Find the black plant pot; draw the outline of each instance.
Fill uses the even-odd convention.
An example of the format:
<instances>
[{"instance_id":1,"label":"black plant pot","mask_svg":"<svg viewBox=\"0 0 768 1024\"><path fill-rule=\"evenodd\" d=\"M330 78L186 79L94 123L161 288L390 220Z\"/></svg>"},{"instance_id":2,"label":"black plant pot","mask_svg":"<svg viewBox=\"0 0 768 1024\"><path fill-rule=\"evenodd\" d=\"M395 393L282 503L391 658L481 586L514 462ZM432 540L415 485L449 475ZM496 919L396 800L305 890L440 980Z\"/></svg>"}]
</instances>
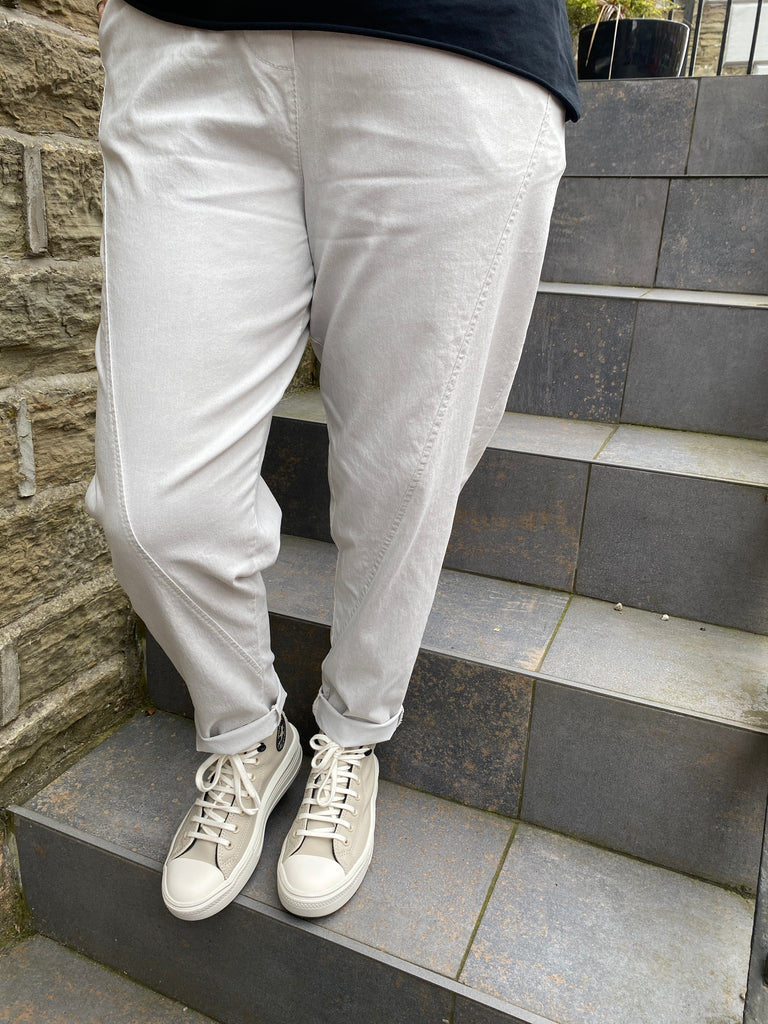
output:
<instances>
[{"instance_id":1,"label":"black plant pot","mask_svg":"<svg viewBox=\"0 0 768 1024\"><path fill-rule=\"evenodd\" d=\"M690 29L686 23L659 19L635 19L625 18L617 21L601 22L595 32L593 24L582 28L578 38L578 78L585 79L676 77L682 73Z\"/></svg>"}]
</instances>

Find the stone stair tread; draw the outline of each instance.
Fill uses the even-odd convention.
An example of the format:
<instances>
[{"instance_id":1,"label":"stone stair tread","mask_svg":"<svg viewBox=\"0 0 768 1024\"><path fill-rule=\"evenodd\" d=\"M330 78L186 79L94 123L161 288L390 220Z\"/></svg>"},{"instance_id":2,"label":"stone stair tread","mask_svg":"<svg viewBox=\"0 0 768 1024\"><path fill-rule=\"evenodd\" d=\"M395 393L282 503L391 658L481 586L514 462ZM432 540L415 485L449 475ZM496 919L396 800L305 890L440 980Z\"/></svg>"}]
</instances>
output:
<instances>
[{"instance_id":1,"label":"stone stair tread","mask_svg":"<svg viewBox=\"0 0 768 1024\"><path fill-rule=\"evenodd\" d=\"M92 1024L96 1021L123 1024L214 1024L213 1019L153 991L43 936L36 935L18 944L0 957L0 1019L9 1023L27 1021L42 1024Z\"/></svg>"},{"instance_id":2,"label":"stone stair tread","mask_svg":"<svg viewBox=\"0 0 768 1024\"><path fill-rule=\"evenodd\" d=\"M425 649L516 670L535 670L541 662L547 645L567 604L569 595L452 570L443 570L422 645ZM328 625L332 617L332 593L336 556L335 547L331 544L283 534L280 554L276 564L264 572L269 608L272 613Z\"/></svg>"},{"instance_id":3,"label":"stone stair tread","mask_svg":"<svg viewBox=\"0 0 768 1024\"><path fill-rule=\"evenodd\" d=\"M642 701L762 731L768 731L768 637L676 617L662 618L661 614L625 607L618 611L615 606L595 599L573 596L541 665L542 674L576 682L588 680L590 687Z\"/></svg>"},{"instance_id":4,"label":"stone stair tread","mask_svg":"<svg viewBox=\"0 0 768 1024\"><path fill-rule=\"evenodd\" d=\"M512 412L506 412L488 448L628 468L768 487L768 442L647 426L621 425ZM319 390L286 397L278 406L276 416L318 423L326 422Z\"/></svg>"},{"instance_id":5,"label":"stone stair tread","mask_svg":"<svg viewBox=\"0 0 768 1024\"><path fill-rule=\"evenodd\" d=\"M541 281L538 289L539 293L581 295L607 299L614 298L638 299L637 300L754 308L768 308L768 295L762 294L654 287L567 282Z\"/></svg>"},{"instance_id":6,"label":"stone stair tread","mask_svg":"<svg viewBox=\"0 0 768 1024\"><path fill-rule=\"evenodd\" d=\"M701 477L768 486L768 442L643 426L621 425L596 458L597 462L675 474Z\"/></svg>"},{"instance_id":7,"label":"stone stair tread","mask_svg":"<svg viewBox=\"0 0 768 1024\"><path fill-rule=\"evenodd\" d=\"M456 999L454 1023L515 1021L566 1024L582 1020L587 1007L595 1024L629 1020L634 1024L697 1024L706 1019L738 1024L746 976L753 905L733 892L507 818L466 807L392 783L382 783L377 844L371 868L357 897L337 914L315 922L300 922L279 910L273 879L279 844L302 794L299 779L273 816L260 866L237 903L240 907L332 944L336 950L358 950L401 971L402 986L426 980ZM139 715L17 811L17 823L62 832L79 844L99 847L113 860L150 867L159 892L159 869L174 830L194 794L194 775L201 756L194 751L194 730L190 722L159 712ZM175 921L161 906L157 893L148 922L139 916L132 925L146 936L148 971L154 942L162 941L167 949L169 978L184 977L178 962L210 926ZM227 958L239 941L236 933L197 965L205 983L229 985L216 956ZM46 871L44 840L36 839L34 864L26 865L24 835L20 835L23 878L34 906L36 880L24 872ZM75 904L70 912L75 926L86 930L92 908ZM213 921L216 932L241 920L231 908ZM95 877L88 879L94 902L108 898ZM254 952L254 959L288 956L287 948ZM154 959L151 969L162 980L164 967ZM311 979L296 977L295 987L312 985ZM129 913L119 927L132 926ZM43 878L43 884L68 884Z\"/></svg>"},{"instance_id":8,"label":"stone stair tread","mask_svg":"<svg viewBox=\"0 0 768 1024\"><path fill-rule=\"evenodd\" d=\"M515 671L533 672L550 679L704 717L768 733L767 637L681 618L662 619L660 614L625 607L619 613L611 603L451 570L444 570L422 644L423 648ZM271 613L330 625L335 549L331 544L285 535L277 564L265 574Z\"/></svg>"}]
</instances>

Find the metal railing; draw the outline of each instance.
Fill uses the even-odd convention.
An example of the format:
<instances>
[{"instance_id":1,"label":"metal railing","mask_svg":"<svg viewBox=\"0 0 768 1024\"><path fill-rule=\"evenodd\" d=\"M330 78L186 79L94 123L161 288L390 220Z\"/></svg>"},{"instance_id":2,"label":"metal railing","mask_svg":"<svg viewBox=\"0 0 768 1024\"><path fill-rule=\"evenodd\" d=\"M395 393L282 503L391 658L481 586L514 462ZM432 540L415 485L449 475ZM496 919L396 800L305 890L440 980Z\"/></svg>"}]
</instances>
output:
<instances>
[{"instance_id":1,"label":"metal railing","mask_svg":"<svg viewBox=\"0 0 768 1024\"><path fill-rule=\"evenodd\" d=\"M687 59L687 76L768 73L768 15L763 17L763 0L680 0L678 10L672 16L688 23L692 28Z\"/></svg>"}]
</instances>

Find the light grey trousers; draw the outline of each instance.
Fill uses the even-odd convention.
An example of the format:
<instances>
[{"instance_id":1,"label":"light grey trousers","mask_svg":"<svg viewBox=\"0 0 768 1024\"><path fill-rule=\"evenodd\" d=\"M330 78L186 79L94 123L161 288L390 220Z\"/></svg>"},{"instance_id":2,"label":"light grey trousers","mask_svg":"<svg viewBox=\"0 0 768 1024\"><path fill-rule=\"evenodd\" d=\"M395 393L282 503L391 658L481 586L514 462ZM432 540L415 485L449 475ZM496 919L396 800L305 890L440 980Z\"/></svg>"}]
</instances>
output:
<instances>
[{"instance_id":1,"label":"light grey trousers","mask_svg":"<svg viewBox=\"0 0 768 1024\"><path fill-rule=\"evenodd\" d=\"M400 722L403 699L430 609L459 492L499 423L521 350L536 290L556 188L564 167L563 108L539 85L474 60L412 44L326 32L204 31L164 23L110 0L100 29L107 84L100 132L105 165L103 309L98 342L97 471L86 504L107 532L117 575L139 614L183 675L195 704L199 750L223 753L245 750L273 731L285 697L273 666L262 571L278 557L280 510L259 474L271 418L310 337L321 359L321 386L330 437L331 528L339 552L331 643L314 709L319 728L343 746L387 740Z\"/></svg>"}]
</instances>

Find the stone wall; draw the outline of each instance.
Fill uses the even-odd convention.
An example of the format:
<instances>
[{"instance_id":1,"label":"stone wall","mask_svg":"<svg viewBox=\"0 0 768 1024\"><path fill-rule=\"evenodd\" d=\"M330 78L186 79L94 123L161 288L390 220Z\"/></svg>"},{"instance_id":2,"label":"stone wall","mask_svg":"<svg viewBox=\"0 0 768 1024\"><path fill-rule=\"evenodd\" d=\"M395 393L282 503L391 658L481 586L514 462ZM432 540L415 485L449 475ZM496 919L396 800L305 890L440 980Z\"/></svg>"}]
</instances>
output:
<instances>
[{"instance_id":1,"label":"stone wall","mask_svg":"<svg viewBox=\"0 0 768 1024\"><path fill-rule=\"evenodd\" d=\"M93 0L0 0L0 548L2 555L0 605L0 807L21 798L56 773L139 703L140 660L136 624L127 601L114 580L104 539L83 508L83 495L92 472L96 377L93 350L99 315L100 266L99 259L101 162L96 140L102 79ZM11 843L0 825L0 941L14 936L20 925Z\"/></svg>"},{"instance_id":2,"label":"stone wall","mask_svg":"<svg viewBox=\"0 0 768 1024\"><path fill-rule=\"evenodd\" d=\"M142 665L138 626L127 600L115 581L103 535L84 511L83 498L93 467L96 380L94 349L100 303L101 163L97 135L103 76L96 36L95 0L0 0L0 552L0 945L17 935L23 921L12 855L12 837L6 835L2 808L40 787L120 721L142 698ZM291 390L311 386L317 374L309 348Z\"/></svg>"}]
</instances>

